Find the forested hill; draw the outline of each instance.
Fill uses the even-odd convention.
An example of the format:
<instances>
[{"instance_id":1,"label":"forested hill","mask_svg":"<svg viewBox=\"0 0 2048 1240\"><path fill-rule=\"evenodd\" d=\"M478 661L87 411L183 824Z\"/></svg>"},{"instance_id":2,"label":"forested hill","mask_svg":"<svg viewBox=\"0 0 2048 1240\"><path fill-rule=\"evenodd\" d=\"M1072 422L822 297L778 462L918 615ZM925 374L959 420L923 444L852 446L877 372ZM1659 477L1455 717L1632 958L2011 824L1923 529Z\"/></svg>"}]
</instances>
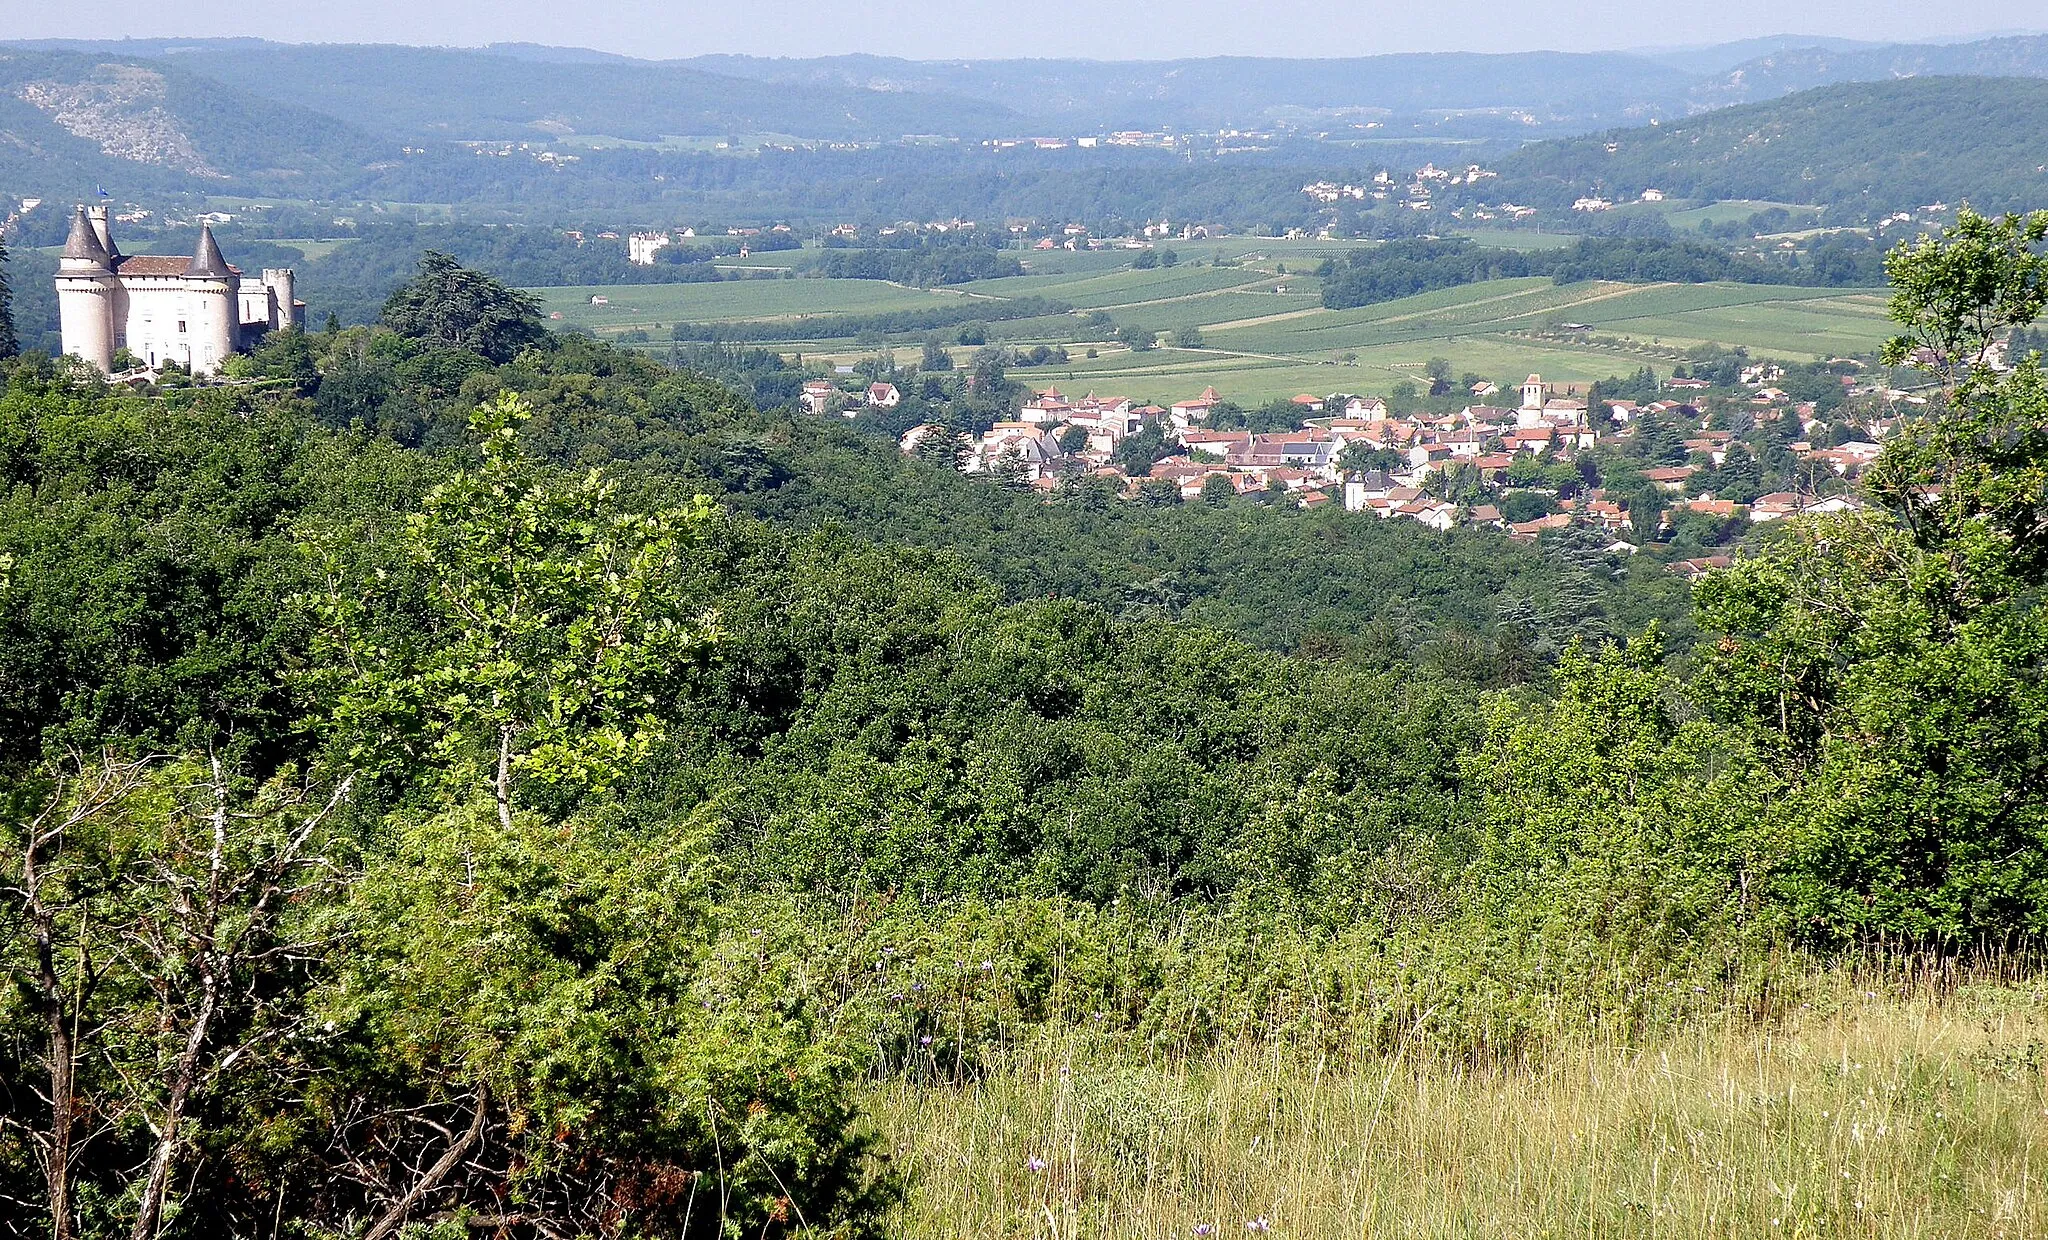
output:
<instances>
[{"instance_id":1,"label":"forested hill","mask_svg":"<svg viewBox=\"0 0 2048 1240\"><path fill-rule=\"evenodd\" d=\"M359 176L366 165L399 157L399 148L342 120L305 107L297 97L269 100L247 93L248 74L223 82L172 59L94 55L0 47L0 173L1 189L23 192L63 184L74 190L104 184L129 190L222 190L231 184L285 191L332 184L335 176Z\"/></svg>"},{"instance_id":2,"label":"forested hill","mask_svg":"<svg viewBox=\"0 0 2048 1240\"><path fill-rule=\"evenodd\" d=\"M1562 1196L1564 1212L1512 1234L1878 1234L1975 1235L2041 1146L2039 957L2048 911L2048 380L2034 359L1945 388L1887 438L1860 511L1784 520L1676 599L1700 637L1677 663L1621 565L1595 529L1557 531L1538 544L1221 495L1189 504L1082 479L1045 498L898 453L839 421L759 412L709 380L547 329L530 297L431 254L373 328L277 334L224 367L243 383L130 390L76 360L0 359L0 989L0 1239L500 1235L508 1240L1025 1234L1040 1219L1143 1219L1106 1235L1356 1235L1360 1200L1413 1194L1418 1167L1537 1116L1551 1126L1443 1191L1471 1194L1415 1232ZM2038 315L2048 223L1963 214L1941 239L1895 258L1893 319L1942 358L1976 358ZM1305 1224L1279 1176L1331 1176L1324 1097L1373 1107L1346 1140L1397 1160ZM1169 1143L1231 1111L1274 1112L1315 1151L1246 1164L1233 1127L1184 1156ZM921 1162L899 1136L975 1094L1028 1101L963 1133ZM1020 395L987 363L934 376L975 422ZM1526 1169L1567 1145L1653 1167L1639 1179ZM963 1182L992 1200L925 1228L896 1203ZM1464 1127L1379 1119L1393 1075ZM1225 632L1323 615L1283 654ZM1164 1223L1160 1202L1221 1198L1241 1180L1259 1197ZM1710 1143L1681 1155L1664 1137L1675 1114L1699 1115ZM1735 1223L1702 1181L1765 1199ZM1812 1091L1788 1067L1850 1060ZM1721 1129L1782 1152L1771 1163L1725 1144ZM1751 1184L1819 1180L1791 1204ZM2048 1232L2027 1205L2002 1235Z\"/></svg>"},{"instance_id":3,"label":"forested hill","mask_svg":"<svg viewBox=\"0 0 2048 1240\"><path fill-rule=\"evenodd\" d=\"M1551 205L1594 192L1618 200L1632 199L1649 189L1688 198L1773 200L1837 207L1851 218L1965 199L1981 210L2023 209L2048 204L2048 81L2025 78L1928 77L1824 87L1769 102L1722 109L1679 121L1530 144L1502 162L1503 192Z\"/></svg>"}]
</instances>

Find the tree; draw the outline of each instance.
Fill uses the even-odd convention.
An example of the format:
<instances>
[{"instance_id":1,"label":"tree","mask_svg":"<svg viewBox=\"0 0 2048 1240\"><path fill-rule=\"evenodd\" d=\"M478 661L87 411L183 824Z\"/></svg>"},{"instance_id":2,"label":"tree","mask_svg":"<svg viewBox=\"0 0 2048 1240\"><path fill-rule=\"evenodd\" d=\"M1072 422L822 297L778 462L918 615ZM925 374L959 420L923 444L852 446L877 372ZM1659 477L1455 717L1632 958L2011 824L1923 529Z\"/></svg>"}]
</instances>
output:
<instances>
[{"instance_id":1,"label":"tree","mask_svg":"<svg viewBox=\"0 0 2048 1240\"><path fill-rule=\"evenodd\" d=\"M1894 367L1914 360L1936 374L1949 389L1983 366L1988 350L2011 329L2033 323L2048 303L2048 255L2039 248L2048 236L2048 210L1990 220L1965 207L1941 238L1927 238L1895 248L1885 258L1885 271L1893 287L1889 313L1906 329L1883 348L1883 362Z\"/></svg>"},{"instance_id":2,"label":"tree","mask_svg":"<svg viewBox=\"0 0 2048 1240\"><path fill-rule=\"evenodd\" d=\"M1933 240L1898 248L1887 265L1902 280L1891 311L1949 392L1893 438L1865 480L1886 511L1800 519L1762 554L1697 586L1700 627L1714 639L1698 646L1700 700L1802 777L1784 894L1813 932L1830 938L1873 933L1952 941L2048 928L2048 685L2037 672L2048 659L2048 381L2031 361L2000 377L1978 364L1992 338L2038 302L2040 265L2018 251L2033 225L1970 218Z\"/></svg>"},{"instance_id":3,"label":"tree","mask_svg":"<svg viewBox=\"0 0 2048 1240\"><path fill-rule=\"evenodd\" d=\"M964 467L970 451L966 436L955 427L940 425L928 430L918 439L914 452L917 459L929 465L957 472Z\"/></svg>"},{"instance_id":4,"label":"tree","mask_svg":"<svg viewBox=\"0 0 2048 1240\"><path fill-rule=\"evenodd\" d=\"M45 1120L28 1131L44 1171L51 1232L61 1240L78 1234L74 1189L89 1146L120 1145L121 1153L92 1159L96 1192L131 1201L130 1240L156 1240L197 1138L190 1123L220 1097L262 1092L301 1072L296 1042L312 1021L306 1002L327 935L318 913L346 879L333 826L353 782L346 776L323 791L286 773L245 797L217 758L200 764L109 757L70 761L50 771L38 809L24 820L0 819L0 890L11 905L13 929L0 948L23 981L43 1033L37 1047Z\"/></svg>"},{"instance_id":5,"label":"tree","mask_svg":"<svg viewBox=\"0 0 2048 1240\"><path fill-rule=\"evenodd\" d=\"M873 1238L898 1182L870 1160L874 1145L852 1106L857 1067L839 1035L816 1024L788 978L719 975L709 947L716 934L705 843L693 826L653 831L596 815L559 824L522 811L507 830L484 801L399 818L394 846L362 876L343 915L352 947L322 1015L355 1035L354 1052L311 1090L310 1109L332 1135L320 1169L332 1194L361 1203L362 1240L386 1240L411 1224L442 1224L467 1214L469 1225L539 1236L644 1235L685 1239L790 1234L800 1229Z\"/></svg>"},{"instance_id":6,"label":"tree","mask_svg":"<svg viewBox=\"0 0 2048 1240\"><path fill-rule=\"evenodd\" d=\"M1347 444L1338 457L1338 468L1347 473L1362 473L1370 471L1394 471L1404 468L1408 463L1407 457L1397 449L1373 446L1363 441L1355 441Z\"/></svg>"},{"instance_id":7,"label":"tree","mask_svg":"<svg viewBox=\"0 0 2048 1240\"><path fill-rule=\"evenodd\" d=\"M673 584L684 550L712 518L710 501L701 496L684 508L642 514L620 509L614 484L594 469L577 482L563 484L522 453L518 429L532 411L516 394L504 393L472 412L470 428L480 441L482 462L433 489L405 526L402 542L407 573L357 581L342 550L330 545L322 554L322 670L309 679L334 696L336 721L364 756L376 755L386 770L394 763L421 764L457 790L488 788L509 830L520 779L566 792L603 787L663 734L653 691L715 636L715 626L681 610Z\"/></svg>"},{"instance_id":8,"label":"tree","mask_svg":"<svg viewBox=\"0 0 2048 1240\"><path fill-rule=\"evenodd\" d=\"M1711 483L1717 498L1741 504L1749 504L1762 494L1764 481L1762 466L1744 444L1738 442L1729 445L1722 463L1711 474Z\"/></svg>"},{"instance_id":9,"label":"tree","mask_svg":"<svg viewBox=\"0 0 2048 1240\"><path fill-rule=\"evenodd\" d=\"M1111 459L1127 476L1138 477L1147 474L1154 462L1171 453L1173 446L1158 426L1149 424L1118 444Z\"/></svg>"},{"instance_id":10,"label":"tree","mask_svg":"<svg viewBox=\"0 0 2048 1240\"><path fill-rule=\"evenodd\" d=\"M1146 479L1138 488L1138 501L1146 507L1169 507L1181 504L1183 500L1179 483L1171 479Z\"/></svg>"},{"instance_id":11,"label":"tree","mask_svg":"<svg viewBox=\"0 0 2048 1240\"><path fill-rule=\"evenodd\" d=\"M923 347L919 369L926 372L950 371L954 369L954 362L951 355L937 337L927 338Z\"/></svg>"},{"instance_id":12,"label":"tree","mask_svg":"<svg viewBox=\"0 0 2048 1240\"><path fill-rule=\"evenodd\" d=\"M1548 497L1537 492L1524 490L1514 490L1502 495L1498 506L1503 520L1512 524L1536 520L1551 514L1554 506Z\"/></svg>"},{"instance_id":13,"label":"tree","mask_svg":"<svg viewBox=\"0 0 2048 1240\"><path fill-rule=\"evenodd\" d=\"M471 351L500 364L511 360L520 350L545 338L538 298L508 286L484 273L463 268L451 256L430 250L421 255L415 277L392 293L383 306L381 321L399 334L437 346Z\"/></svg>"},{"instance_id":14,"label":"tree","mask_svg":"<svg viewBox=\"0 0 2048 1240\"><path fill-rule=\"evenodd\" d=\"M1438 356L1426 361L1425 373L1429 380L1428 394L1432 397L1442 396L1450 391L1451 362Z\"/></svg>"},{"instance_id":15,"label":"tree","mask_svg":"<svg viewBox=\"0 0 2048 1240\"><path fill-rule=\"evenodd\" d=\"M1134 324L1119 328L1114 337L1133 351L1147 351L1156 347L1157 335L1155 331Z\"/></svg>"},{"instance_id":16,"label":"tree","mask_svg":"<svg viewBox=\"0 0 2048 1240\"><path fill-rule=\"evenodd\" d=\"M12 305L12 295L8 272L8 254L4 238L0 236L0 359L11 358L19 352L19 345Z\"/></svg>"}]
</instances>

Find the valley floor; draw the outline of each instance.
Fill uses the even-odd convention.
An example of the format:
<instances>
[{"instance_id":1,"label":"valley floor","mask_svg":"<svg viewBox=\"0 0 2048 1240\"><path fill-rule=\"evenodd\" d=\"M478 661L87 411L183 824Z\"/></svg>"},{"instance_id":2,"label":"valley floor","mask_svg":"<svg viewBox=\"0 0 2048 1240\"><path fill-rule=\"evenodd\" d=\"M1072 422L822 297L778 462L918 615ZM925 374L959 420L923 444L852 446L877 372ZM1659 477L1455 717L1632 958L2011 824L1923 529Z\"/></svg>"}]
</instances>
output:
<instances>
[{"instance_id":1,"label":"valley floor","mask_svg":"<svg viewBox=\"0 0 2048 1240\"><path fill-rule=\"evenodd\" d=\"M1580 1040L1513 1071L1431 1063L1424 1044L1393 1059L1351 1063L1248 1050L1181 1065L1091 1047L1082 1039L1036 1049L967 1087L896 1084L877 1090L869 1104L914 1186L900 1232L914 1237L1146 1237L1263 1235L1298 1237L1635 1236L2023 1237L2048 1233L2048 1102L2041 1073L2048 1007L2037 985L1967 985L1941 996L1923 986L1877 991L1848 983L1767 1028L1740 1019L1630 1046Z\"/></svg>"}]
</instances>

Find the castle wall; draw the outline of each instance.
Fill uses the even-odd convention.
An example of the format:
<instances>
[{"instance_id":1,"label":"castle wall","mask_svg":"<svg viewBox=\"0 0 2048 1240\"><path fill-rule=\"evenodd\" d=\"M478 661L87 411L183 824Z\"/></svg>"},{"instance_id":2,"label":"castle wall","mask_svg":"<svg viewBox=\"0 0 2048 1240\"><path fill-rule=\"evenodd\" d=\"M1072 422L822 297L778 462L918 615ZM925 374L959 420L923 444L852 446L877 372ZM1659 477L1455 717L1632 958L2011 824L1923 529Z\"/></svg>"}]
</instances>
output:
<instances>
[{"instance_id":1,"label":"castle wall","mask_svg":"<svg viewBox=\"0 0 2048 1240\"><path fill-rule=\"evenodd\" d=\"M277 324L275 295L273 290L264 284L244 277L239 283L237 299L238 307L238 322L245 326L252 326L259 331L273 330Z\"/></svg>"},{"instance_id":2,"label":"castle wall","mask_svg":"<svg viewBox=\"0 0 2048 1240\"><path fill-rule=\"evenodd\" d=\"M212 374L239 343L233 299L224 281L190 281L180 277L125 277L127 310L124 333L129 350L151 367L173 360L197 374Z\"/></svg>"}]
</instances>

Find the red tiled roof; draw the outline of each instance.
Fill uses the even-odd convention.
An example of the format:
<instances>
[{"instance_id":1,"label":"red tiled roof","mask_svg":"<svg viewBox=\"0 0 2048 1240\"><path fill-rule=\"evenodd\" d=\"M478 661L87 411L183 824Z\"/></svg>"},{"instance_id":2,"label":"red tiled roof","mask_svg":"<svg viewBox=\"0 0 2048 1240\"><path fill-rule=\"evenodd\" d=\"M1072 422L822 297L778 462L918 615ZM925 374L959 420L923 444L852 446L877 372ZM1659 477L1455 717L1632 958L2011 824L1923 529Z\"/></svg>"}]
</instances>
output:
<instances>
[{"instance_id":1,"label":"red tiled roof","mask_svg":"<svg viewBox=\"0 0 2048 1240\"><path fill-rule=\"evenodd\" d=\"M117 273L125 276L182 277L192 262L189 257L137 255L124 257L114 266ZM231 265L228 270L237 277L242 274L240 269Z\"/></svg>"}]
</instances>

